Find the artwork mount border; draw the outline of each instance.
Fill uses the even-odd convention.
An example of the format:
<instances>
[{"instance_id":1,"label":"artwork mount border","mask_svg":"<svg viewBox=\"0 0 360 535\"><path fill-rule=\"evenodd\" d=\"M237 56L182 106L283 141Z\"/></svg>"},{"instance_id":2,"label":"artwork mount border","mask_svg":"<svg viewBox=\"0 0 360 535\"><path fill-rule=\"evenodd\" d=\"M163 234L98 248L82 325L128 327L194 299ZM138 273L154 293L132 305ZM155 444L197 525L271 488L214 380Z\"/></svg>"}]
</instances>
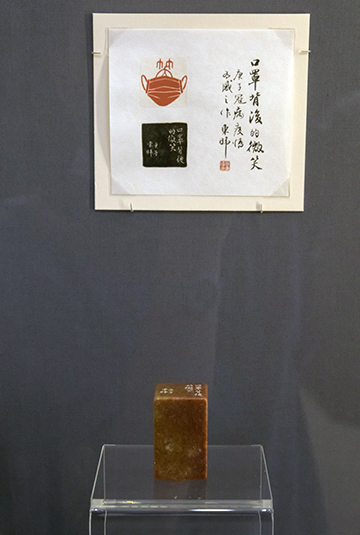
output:
<instances>
[{"instance_id":1,"label":"artwork mount border","mask_svg":"<svg viewBox=\"0 0 360 535\"><path fill-rule=\"evenodd\" d=\"M93 13L94 106L94 138L95 210L147 211L252 211L256 212L275 211L304 211L304 193L308 67L310 14L125 14ZM197 196L179 195L175 196L161 195L115 195L111 193L109 108L108 43L108 28L169 28L188 29L192 28L213 29L295 29L294 66L294 89L293 124L297 126L293 130L292 137L290 187L289 197Z\"/></svg>"}]
</instances>

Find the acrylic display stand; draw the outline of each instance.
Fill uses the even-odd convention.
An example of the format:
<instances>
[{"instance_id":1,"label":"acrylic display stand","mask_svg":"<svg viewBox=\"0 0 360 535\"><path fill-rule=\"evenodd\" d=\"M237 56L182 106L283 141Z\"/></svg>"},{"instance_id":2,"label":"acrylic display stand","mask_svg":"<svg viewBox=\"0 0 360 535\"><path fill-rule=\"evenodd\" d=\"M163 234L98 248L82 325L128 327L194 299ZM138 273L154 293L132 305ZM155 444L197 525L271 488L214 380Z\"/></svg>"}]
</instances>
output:
<instances>
[{"instance_id":1,"label":"acrylic display stand","mask_svg":"<svg viewBox=\"0 0 360 535\"><path fill-rule=\"evenodd\" d=\"M247 446L208 446L208 479L176 482L153 479L153 446L130 446L106 445L102 448L91 496L89 523L89 535L256 535L273 535L274 531L273 524L274 514L272 496L263 448L259 445Z\"/></svg>"}]
</instances>

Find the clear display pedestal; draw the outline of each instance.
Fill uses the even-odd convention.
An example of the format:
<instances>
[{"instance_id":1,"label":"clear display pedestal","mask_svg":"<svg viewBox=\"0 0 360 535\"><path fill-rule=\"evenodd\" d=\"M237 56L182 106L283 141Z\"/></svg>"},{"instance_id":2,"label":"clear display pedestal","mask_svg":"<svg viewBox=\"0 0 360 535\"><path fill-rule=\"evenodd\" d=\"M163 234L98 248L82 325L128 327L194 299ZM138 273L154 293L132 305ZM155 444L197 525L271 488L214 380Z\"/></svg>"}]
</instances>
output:
<instances>
[{"instance_id":1,"label":"clear display pedestal","mask_svg":"<svg viewBox=\"0 0 360 535\"><path fill-rule=\"evenodd\" d=\"M101 452L91 497L89 521L89 535L256 535L274 535L274 513L272 496L263 448L259 445L243 446L208 446L208 479L177 482L153 479L153 446L137 445L104 445Z\"/></svg>"}]
</instances>

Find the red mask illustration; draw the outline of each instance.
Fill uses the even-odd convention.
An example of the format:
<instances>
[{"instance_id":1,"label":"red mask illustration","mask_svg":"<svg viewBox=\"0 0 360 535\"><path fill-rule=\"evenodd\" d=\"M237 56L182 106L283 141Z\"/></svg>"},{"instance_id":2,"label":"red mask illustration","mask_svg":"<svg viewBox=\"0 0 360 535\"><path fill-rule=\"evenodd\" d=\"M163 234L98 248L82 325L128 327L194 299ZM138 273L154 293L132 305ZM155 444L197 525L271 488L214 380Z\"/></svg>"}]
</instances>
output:
<instances>
[{"instance_id":1,"label":"red mask illustration","mask_svg":"<svg viewBox=\"0 0 360 535\"><path fill-rule=\"evenodd\" d=\"M165 68L163 68L163 63L160 59L155 66L160 69L154 78L148 79L143 74L141 77L142 86L147 95L159 106L167 106L178 98L183 92L187 83L187 77L186 75L181 79L174 78L170 70L173 66L173 62L169 59L166 63Z\"/></svg>"}]
</instances>

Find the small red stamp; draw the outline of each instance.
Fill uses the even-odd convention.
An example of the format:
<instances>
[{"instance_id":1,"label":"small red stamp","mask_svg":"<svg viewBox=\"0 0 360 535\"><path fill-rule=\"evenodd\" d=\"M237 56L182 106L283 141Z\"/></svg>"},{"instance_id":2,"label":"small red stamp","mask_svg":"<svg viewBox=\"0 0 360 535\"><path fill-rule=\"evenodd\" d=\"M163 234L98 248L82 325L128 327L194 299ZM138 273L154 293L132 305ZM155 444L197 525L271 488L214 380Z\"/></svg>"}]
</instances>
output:
<instances>
[{"instance_id":1,"label":"small red stamp","mask_svg":"<svg viewBox=\"0 0 360 535\"><path fill-rule=\"evenodd\" d=\"M229 171L230 169L230 161L225 160L221 160L223 161L220 161L220 170L223 171Z\"/></svg>"}]
</instances>

